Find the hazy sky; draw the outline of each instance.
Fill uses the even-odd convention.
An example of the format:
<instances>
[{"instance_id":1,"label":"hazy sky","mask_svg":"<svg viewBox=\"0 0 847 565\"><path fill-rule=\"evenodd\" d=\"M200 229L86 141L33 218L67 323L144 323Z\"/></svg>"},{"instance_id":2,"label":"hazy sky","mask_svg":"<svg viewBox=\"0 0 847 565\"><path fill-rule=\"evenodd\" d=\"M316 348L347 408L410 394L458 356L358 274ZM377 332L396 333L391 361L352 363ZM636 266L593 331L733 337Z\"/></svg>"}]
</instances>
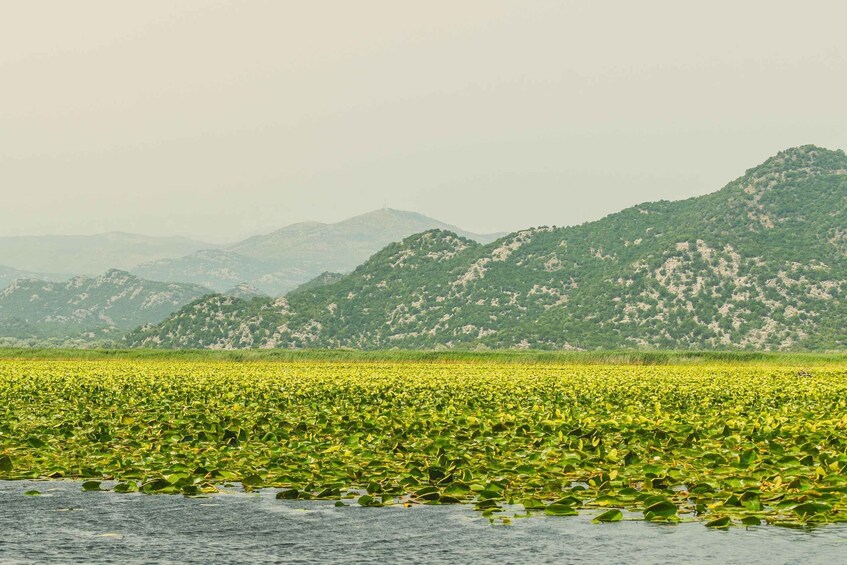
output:
<instances>
[{"instance_id":1,"label":"hazy sky","mask_svg":"<svg viewBox=\"0 0 847 565\"><path fill-rule=\"evenodd\" d=\"M335 221L384 206L418 211L474 231L506 231L534 225L580 223L644 200L677 199L712 191L783 148L808 143L847 149L847 2L750 1L668 2L403 1L85 1L0 1L0 235L122 231L189 235L220 242L306 220Z\"/></svg>"}]
</instances>

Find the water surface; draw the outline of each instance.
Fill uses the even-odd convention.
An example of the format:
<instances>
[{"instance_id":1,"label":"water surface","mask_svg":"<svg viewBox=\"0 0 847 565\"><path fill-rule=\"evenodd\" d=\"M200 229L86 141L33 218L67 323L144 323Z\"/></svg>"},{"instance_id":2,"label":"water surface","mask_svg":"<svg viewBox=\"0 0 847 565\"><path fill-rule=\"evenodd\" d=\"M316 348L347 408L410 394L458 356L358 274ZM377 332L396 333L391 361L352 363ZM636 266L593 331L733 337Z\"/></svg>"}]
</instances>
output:
<instances>
[{"instance_id":1,"label":"water surface","mask_svg":"<svg viewBox=\"0 0 847 565\"><path fill-rule=\"evenodd\" d=\"M82 491L79 481L0 481L0 563L52 562L121 563L362 563L379 561L385 563L711 563L778 564L841 563L847 561L847 526L830 526L809 531L764 526L715 531L696 523L667 526L635 521L594 525L588 512L576 517L535 517L514 520L511 526L492 526L468 505L362 508L355 505L339 508L329 501L277 501L271 488L257 493L232 493L203 498ZM32 488L41 492L42 496L24 496Z\"/></svg>"}]
</instances>

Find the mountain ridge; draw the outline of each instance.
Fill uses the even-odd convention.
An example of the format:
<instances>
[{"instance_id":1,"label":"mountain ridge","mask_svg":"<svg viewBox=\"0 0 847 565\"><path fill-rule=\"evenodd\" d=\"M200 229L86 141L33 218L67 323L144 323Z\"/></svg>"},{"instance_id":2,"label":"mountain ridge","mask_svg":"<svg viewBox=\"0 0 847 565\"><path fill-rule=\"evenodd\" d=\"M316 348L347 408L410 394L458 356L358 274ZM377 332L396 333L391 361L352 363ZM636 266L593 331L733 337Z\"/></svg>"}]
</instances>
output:
<instances>
[{"instance_id":1,"label":"mountain ridge","mask_svg":"<svg viewBox=\"0 0 847 565\"><path fill-rule=\"evenodd\" d=\"M203 285L221 292L242 281L270 295L278 295L297 287L324 272L350 271L387 244L415 233L436 227L447 228L484 240L492 240L501 234L473 234L418 213L386 208L355 216L335 223L305 222L293 224L263 235L257 235L213 251L200 250L184 257L156 261L138 266L132 272L147 279L158 280L173 280Z\"/></svg>"},{"instance_id":2,"label":"mountain ridge","mask_svg":"<svg viewBox=\"0 0 847 565\"><path fill-rule=\"evenodd\" d=\"M4 288L18 279L32 279L57 282L66 279L71 278L72 275L53 273L37 273L15 269L4 265L0 265L0 289Z\"/></svg>"},{"instance_id":3,"label":"mountain ridge","mask_svg":"<svg viewBox=\"0 0 847 565\"><path fill-rule=\"evenodd\" d=\"M55 338L87 341L111 339L118 340L123 333L142 324L160 321L184 304L209 293L208 289L192 285L146 281L121 270L111 269L96 277L80 275L63 282L53 282L34 279L19 279L0 291L0 325L5 338L24 339Z\"/></svg>"},{"instance_id":4,"label":"mountain ridge","mask_svg":"<svg viewBox=\"0 0 847 565\"><path fill-rule=\"evenodd\" d=\"M128 336L127 345L167 347L230 347L485 348L595 349L600 348L806 349L845 347L847 320L847 155L809 145L781 151L716 192L684 200L640 204L589 223L563 228L539 227L516 232L482 246L446 231L427 231L382 249L348 275L331 284L291 293L281 301L228 302L226 316L237 329L250 328L246 334L219 323L213 336L192 335L181 310L158 325L137 330ZM213 296L192 306L193 317L216 317L221 304Z\"/></svg>"}]
</instances>

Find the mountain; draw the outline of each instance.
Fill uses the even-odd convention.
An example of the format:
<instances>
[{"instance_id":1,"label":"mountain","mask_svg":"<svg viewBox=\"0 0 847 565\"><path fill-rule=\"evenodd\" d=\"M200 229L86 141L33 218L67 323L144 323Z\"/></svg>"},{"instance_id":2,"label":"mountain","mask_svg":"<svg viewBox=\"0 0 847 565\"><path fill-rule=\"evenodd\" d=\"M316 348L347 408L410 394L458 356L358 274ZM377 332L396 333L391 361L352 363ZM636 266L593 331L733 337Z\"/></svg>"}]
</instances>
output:
<instances>
[{"instance_id":1,"label":"mountain","mask_svg":"<svg viewBox=\"0 0 847 565\"><path fill-rule=\"evenodd\" d=\"M491 241L503 234L487 235L473 234L418 213L385 208L361 215L333 224L311 222L295 224L266 235L253 237L230 247L230 251L278 265L321 265L330 263L338 266L322 270L351 271L371 255L389 243L402 240L410 235L431 229L449 230L468 238L483 242Z\"/></svg>"},{"instance_id":2,"label":"mountain","mask_svg":"<svg viewBox=\"0 0 847 565\"><path fill-rule=\"evenodd\" d=\"M243 282L250 284L266 275L273 267L260 260L255 259L224 249L201 250L183 257L158 260L140 265L131 271L135 275L149 280L176 281L201 285L219 292L223 292Z\"/></svg>"},{"instance_id":3,"label":"mountain","mask_svg":"<svg viewBox=\"0 0 847 565\"><path fill-rule=\"evenodd\" d=\"M62 283L30 279L19 279L0 292L0 337L15 338L70 338L82 336L91 339L109 336L118 337L124 332L142 324L160 322L176 309L209 292L205 288L193 285L145 281L120 270L110 270L98 277L79 276Z\"/></svg>"},{"instance_id":4,"label":"mountain","mask_svg":"<svg viewBox=\"0 0 847 565\"><path fill-rule=\"evenodd\" d=\"M0 263L19 270L48 273L69 273L95 275L112 268L129 269L146 262L160 259L180 257L198 250L216 246L180 237L154 237L117 232L86 236L36 236L0 237Z\"/></svg>"},{"instance_id":5,"label":"mountain","mask_svg":"<svg viewBox=\"0 0 847 565\"><path fill-rule=\"evenodd\" d=\"M153 280L179 281L197 284L222 292L241 282L245 282L270 295L279 295L292 289L327 271L350 271L388 244L429 229L447 229L478 241L487 242L495 239L502 234L484 235L472 234L417 213L385 208L332 224L310 222L294 224L266 235L255 236L222 249L199 251L180 258L153 261L139 266L131 271L136 275Z\"/></svg>"},{"instance_id":6,"label":"mountain","mask_svg":"<svg viewBox=\"0 0 847 565\"><path fill-rule=\"evenodd\" d=\"M241 283L224 293L225 295L237 298L245 299L249 299L261 297L266 297L268 296L255 288L245 283Z\"/></svg>"},{"instance_id":7,"label":"mountain","mask_svg":"<svg viewBox=\"0 0 847 565\"><path fill-rule=\"evenodd\" d=\"M447 231L427 231L386 247L349 275L332 284L291 293L283 300L228 301L213 295L179 311L160 324L139 329L126 338L131 346L181 347L532 348L681 348L790 350L841 348L847 346L847 161L844 152L805 146L783 151L715 193L680 201L642 204L584 225L562 228L542 227L516 232L485 246ZM207 321L215 320L214 332L204 333Z\"/></svg>"},{"instance_id":8,"label":"mountain","mask_svg":"<svg viewBox=\"0 0 847 565\"><path fill-rule=\"evenodd\" d=\"M16 280L25 278L30 279L35 279L49 281L57 281L69 278L69 275L38 273L23 271L0 265L0 289L4 288Z\"/></svg>"},{"instance_id":9,"label":"mountain","mask_svg":"<svg viewBox=\"0 0 847 565\"><path fill-rule=\"evenodd\" d=\"M309 290L332 284L342 279L346 275L327 271L304 283L295 288L292 292L297 292Z\"/></svg>"}]
</instances>

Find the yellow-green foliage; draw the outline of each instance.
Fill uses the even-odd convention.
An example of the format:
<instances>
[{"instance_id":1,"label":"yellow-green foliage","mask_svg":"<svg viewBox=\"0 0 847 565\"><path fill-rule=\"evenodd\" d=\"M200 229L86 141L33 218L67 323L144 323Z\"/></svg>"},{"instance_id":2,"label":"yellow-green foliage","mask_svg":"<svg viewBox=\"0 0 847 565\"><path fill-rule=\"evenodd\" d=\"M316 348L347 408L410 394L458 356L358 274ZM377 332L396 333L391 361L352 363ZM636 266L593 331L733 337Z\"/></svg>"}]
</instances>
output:
<instances>
[{"instance_id":1,"label":"yellow-green foliage","mask_svg":"<svg viewBox=\"0 0 847 565\"><path fill-rule=\"evenodd\" d=\"M674 520L697 517L716 527L761 521L788 524L842 521L847 503L847 371L831 366L806 370L773 365L636 366L371 363L241 363L125 359L85 361L8 360L0 362L0 478L68 477L121 480L116 490L195 493L211 491L225 482L243 482L246 488L281 487L280 498L338 498L366 492L359 504L472 502L487 515L511 501L553 515L569 515L582 508L625 509L651 520ZM619 521L619 512L604 512L598 521ZM99 488L90 480L85 489Z\"/></svg>"}]
</instances>

